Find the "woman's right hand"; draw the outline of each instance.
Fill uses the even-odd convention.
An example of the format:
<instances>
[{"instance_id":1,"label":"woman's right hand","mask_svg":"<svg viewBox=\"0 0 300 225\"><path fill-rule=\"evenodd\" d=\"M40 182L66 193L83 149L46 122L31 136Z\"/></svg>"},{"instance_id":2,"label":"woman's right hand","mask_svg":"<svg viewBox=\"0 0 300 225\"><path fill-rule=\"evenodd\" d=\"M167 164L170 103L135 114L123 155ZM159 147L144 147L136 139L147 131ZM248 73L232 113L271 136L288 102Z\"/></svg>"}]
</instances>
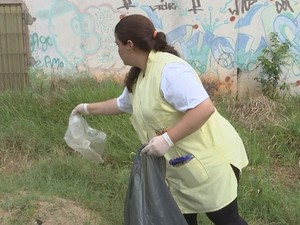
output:
<instances>
[{"instance_id":1,"label":"woman's right hand","mask_svg":"<svg viewBox=\"0 0 300 225\"><path fill-rule=\"evenodd\" d=\"M87 106L88 106L88 103L81 103L77 105L72 111L72 115L79 114L84 115L88 115L89 113Z\"/></svg>"}]
</instances>

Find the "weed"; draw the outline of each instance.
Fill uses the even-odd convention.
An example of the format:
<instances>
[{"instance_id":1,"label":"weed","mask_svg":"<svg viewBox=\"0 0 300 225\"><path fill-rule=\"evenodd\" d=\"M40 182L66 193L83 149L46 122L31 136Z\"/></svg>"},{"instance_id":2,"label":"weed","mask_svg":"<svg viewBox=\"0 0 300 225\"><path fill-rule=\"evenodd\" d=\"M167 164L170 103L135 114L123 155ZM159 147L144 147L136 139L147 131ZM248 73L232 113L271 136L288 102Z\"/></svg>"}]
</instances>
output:
<instances>
[{"instance_id":1,"label":"weed","mask_svg":"<svg viewBox=\"0 0 300 225\"><path fill-rule=\"evenodd\" d=\"M289 86L286 82L282 82L282 77L281 77L283 70L283 66L287 64L287 60L290 55L289 50L291 44L288 42L281 42L279 41L277 33L271 31L270 36L270 42L268 46L263 50L262 55L258 57L258 61L262 67L261 77L256 78L254 79L261 83L262 87L263 94L273 99L277 98L279 93L278 90L289 90Z\"/></svg>"}]
</instances>

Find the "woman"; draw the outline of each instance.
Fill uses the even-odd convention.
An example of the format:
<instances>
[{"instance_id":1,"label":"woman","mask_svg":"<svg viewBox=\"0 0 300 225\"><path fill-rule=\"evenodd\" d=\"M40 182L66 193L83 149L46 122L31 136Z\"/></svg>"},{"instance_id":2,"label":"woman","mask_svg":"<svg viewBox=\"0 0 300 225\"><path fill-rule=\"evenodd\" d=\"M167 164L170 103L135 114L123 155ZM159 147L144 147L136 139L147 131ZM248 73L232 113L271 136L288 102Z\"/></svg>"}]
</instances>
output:
<instances>
[{"instance_id":1,"label":"woman","mask_svg":"<svg viewBox=\"0 0 300 225\"><path fill-rule=\"evenodd\" d=\"M248 164L247 156L241 139L231 124L218 113L204 88L197 74L189 64L178 56L177 51L167 43L164 32L157 32L149 19L141 15L131 15L122 18L115 28L115 41L118 47L119 54L125 65L132 66L126 78L126 87L121 96L107 101L88 104L84 103L80 104L74 108L73 113L111 115L127 112L132 114L131 121L142 143L148 143L141 153L159 156L164 156L166 160L166 181L173 196L189 225L197 225L197 213L205 213L212 222L217 225L243 225L248 224L238 215L237 200L237 189L240 170ZM170 164L169 161L182 156L188 160L178 165Z\"/></svg>"}]
</instances>

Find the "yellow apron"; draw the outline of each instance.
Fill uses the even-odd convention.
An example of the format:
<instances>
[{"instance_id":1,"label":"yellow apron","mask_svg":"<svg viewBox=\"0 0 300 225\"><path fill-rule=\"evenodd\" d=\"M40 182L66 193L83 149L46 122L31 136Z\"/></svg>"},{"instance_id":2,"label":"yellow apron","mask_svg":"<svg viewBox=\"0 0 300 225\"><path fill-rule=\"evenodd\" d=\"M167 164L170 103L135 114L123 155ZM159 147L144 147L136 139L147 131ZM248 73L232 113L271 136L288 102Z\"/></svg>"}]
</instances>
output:
<instances>
[{"instance_id":1,"label":"yellow apron","mask_svg":"<svg viewBox=\"0 0 300 225\"><path fill-rule=\"evenodd\" d=\"M248 164L248 160L244 146L242 141L232 125L215 110L214 114L210 118L201 128L192 134L176 143L165 155L167 164L166 181L170 190L182 213L212 212L220 209L227 205L235 199L237 195L237 185L236 178L230 165L231 164L240 169L240 170ZM133 112L131 118L131 122L137 133L142 143L146 143L152 138L175 124L180 120L183 114L175 109L162 98L160 87L161 76L164 65L168 63L177 62L188 65L184 60L168 53L156 52L152 51L149 55L146 72L144 76L140 74L132 93L130 96L133 108ZM194 158L189 162L179 167L173 167L169 165L168 161L173 158L185 155L186 154L193 154ZM195 71L193 70L199 81L201 82Z\"/></svg>"}]
</instances>

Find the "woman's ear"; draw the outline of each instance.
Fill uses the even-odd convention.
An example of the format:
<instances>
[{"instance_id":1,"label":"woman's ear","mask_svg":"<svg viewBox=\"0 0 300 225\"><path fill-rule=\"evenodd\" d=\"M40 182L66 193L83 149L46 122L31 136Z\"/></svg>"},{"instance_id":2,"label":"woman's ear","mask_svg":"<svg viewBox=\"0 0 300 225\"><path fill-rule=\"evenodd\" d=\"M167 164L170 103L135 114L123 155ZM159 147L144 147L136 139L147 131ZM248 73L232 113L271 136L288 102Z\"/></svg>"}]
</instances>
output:
<instances>
[{"instance_id":1,"label":"woman's ear","mask_svg":"<svg viewBox=\"0 0 300 225\"><path fill-rule=\"evenodd\" d=\"M127 48L128 50L132 50L134 46L133 42L130 40L128 40L127 43Z\"/></svg>"}]
</instances>

